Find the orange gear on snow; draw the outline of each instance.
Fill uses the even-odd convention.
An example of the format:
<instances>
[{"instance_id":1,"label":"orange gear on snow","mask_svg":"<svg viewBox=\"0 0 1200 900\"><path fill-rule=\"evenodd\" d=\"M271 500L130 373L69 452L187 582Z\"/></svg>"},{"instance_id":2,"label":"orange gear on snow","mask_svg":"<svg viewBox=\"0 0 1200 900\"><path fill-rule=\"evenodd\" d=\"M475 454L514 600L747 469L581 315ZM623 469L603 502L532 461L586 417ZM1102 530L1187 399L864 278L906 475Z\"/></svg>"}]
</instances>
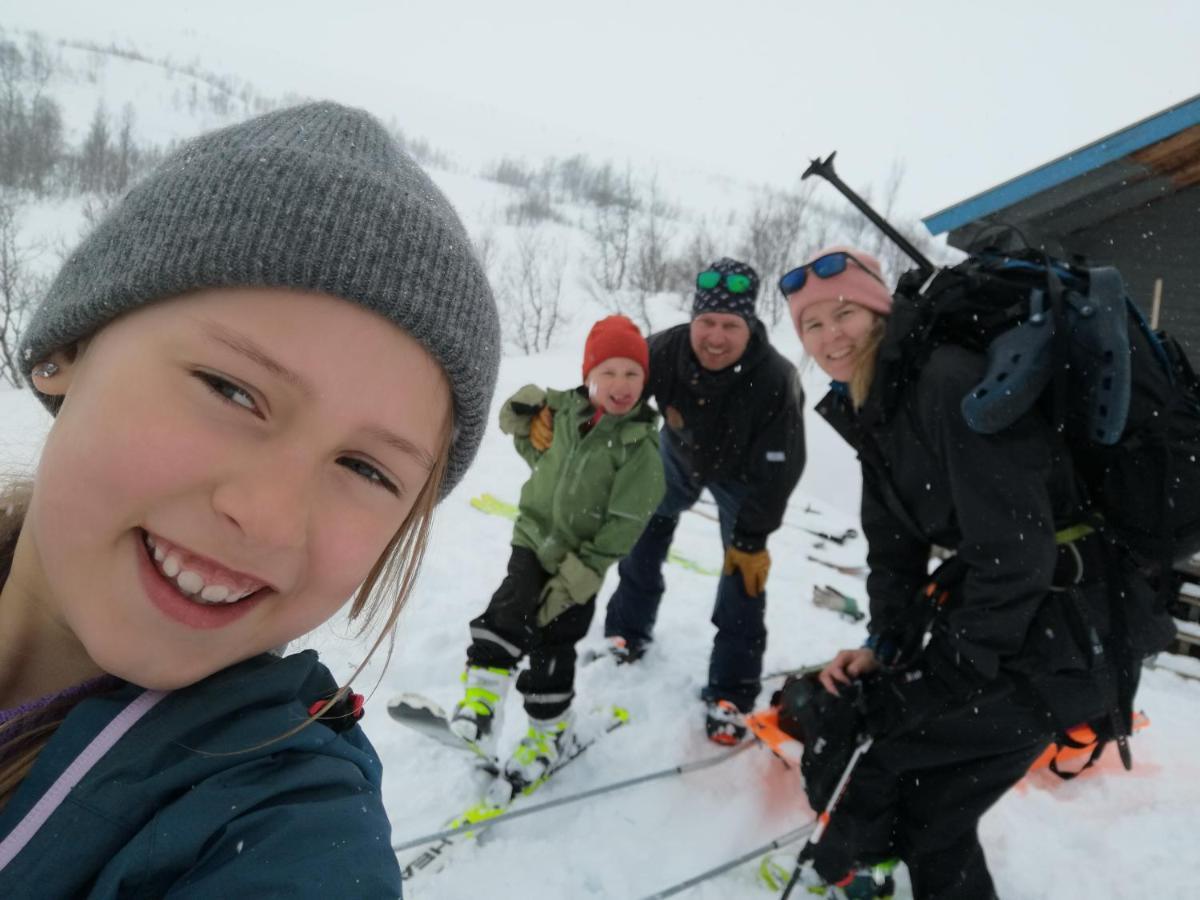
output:
<instances>
[{"instance_id":1,"label":"orange gear on snow","mask_svg":"<svg viewBox=\"0 0 1200 900\"><path fill-rule=\"evenodd\" d=\"M769 707L745 716L745 723L754 736L789 767L798 768L803 750L802 742L783 731L778 724L779 711L777 707ZM1067 734L1078 746L1060 746L1052 742L1029 768L1030 772L1048 768L1053 760L1060 769L1075 761L1084 762L1091 756L1097 740L1095 732L1084 723L1068 730ZM1144 713L1138 712L1133 718L1133 732L1137 733L1149 726L1150 721ZM1107 747L1103 754L1109 753Z\"/></svg>"}]
</instances>

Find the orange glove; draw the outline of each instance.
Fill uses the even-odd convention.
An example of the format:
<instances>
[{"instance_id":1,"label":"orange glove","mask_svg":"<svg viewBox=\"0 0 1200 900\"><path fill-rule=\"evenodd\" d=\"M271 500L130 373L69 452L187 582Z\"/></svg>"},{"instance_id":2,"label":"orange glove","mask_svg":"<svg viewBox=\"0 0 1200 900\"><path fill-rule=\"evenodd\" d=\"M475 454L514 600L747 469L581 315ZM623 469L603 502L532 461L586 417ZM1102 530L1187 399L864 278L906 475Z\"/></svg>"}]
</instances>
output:
<instances>
[{"instance_id":1,"label":"orange glove","mask_svg":"<svg viewBox=\"0 0 1200 900\"><path fill-rule=\"evenodd\" d=\"M760 596L764 592L770 565L770 556L766 549L755 552L745 552L730 546L726 552L723 573L729 576L736 570L740 571L746 593L752 598Z\"/></svg>"},{"instance_id":2,"label":"orange glove","mask_svg":"<svg viewBox=\"0 0 1200 900\"><path fill-rule=\"evenodd\" d=\"M543 406L535 416L531 419L529 435L531 445L540 452L544 452L551 446L553 439L553 412L548 406Z\"/></svg>"}]
</instances>

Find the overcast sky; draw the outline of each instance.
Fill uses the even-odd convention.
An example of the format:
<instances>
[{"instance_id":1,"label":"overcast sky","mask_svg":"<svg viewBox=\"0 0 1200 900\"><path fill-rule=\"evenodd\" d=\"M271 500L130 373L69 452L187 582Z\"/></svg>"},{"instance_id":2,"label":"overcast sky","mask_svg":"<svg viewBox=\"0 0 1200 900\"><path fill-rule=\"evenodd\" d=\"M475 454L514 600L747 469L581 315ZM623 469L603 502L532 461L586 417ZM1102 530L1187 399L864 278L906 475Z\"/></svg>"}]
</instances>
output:
<instances>
[{"instance_id":1,"label":"overcast sky","mask_svg":"<svg viewBox=\"0 0 1200 900\"><path fill-rule=\"evenodd\" d=\"M882 182L895 159L906 167L900 206L911 215L925 215L1200 92L1200 2L1107 1L900 2L649 0L501 0L311 2L122 0L113 3L0 0L0 24L11 29L33 28L53 37L132 44L149 56L168 56L249 81L269 97L290 91L362 105L472 161L517 152L533 157L579 151L661 167L687 165L744 180L790 186L813 155L839 150L840 173L853 184Z\"/></svg>"}]
</instances>

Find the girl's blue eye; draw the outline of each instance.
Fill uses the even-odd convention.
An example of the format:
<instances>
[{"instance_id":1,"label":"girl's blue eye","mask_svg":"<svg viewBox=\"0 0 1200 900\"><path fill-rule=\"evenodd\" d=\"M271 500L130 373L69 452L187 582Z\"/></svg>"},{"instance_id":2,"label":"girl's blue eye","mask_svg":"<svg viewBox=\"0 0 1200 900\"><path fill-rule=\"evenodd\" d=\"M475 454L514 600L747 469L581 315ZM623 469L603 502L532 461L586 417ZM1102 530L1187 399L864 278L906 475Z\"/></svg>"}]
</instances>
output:
<instances>
[{"instance_id":1,"label":"girl's blue eye","mask_svg":"<svg viewBox=\"0 0 1200 900\"><path fill-rule=\"evenodd\" d=\"M227 402L245 409L261 417L260 413L252 395L247 391L234 383L213 373L199 371L194 374L215 394Z\"/></svg>"},{"instance_id":2,"label":"girl's blue eye","mask_svg":"<svg viewBox=\"0 0 1200 900\"><path fill-rule=\"evenodd\" d=\"M392 494L398 496L400 492L397 486L380 472L377 468L362 460L352 457L342 457L337 461L342 465L372 483L377 485Z\"/></svg>"}]
</instances>

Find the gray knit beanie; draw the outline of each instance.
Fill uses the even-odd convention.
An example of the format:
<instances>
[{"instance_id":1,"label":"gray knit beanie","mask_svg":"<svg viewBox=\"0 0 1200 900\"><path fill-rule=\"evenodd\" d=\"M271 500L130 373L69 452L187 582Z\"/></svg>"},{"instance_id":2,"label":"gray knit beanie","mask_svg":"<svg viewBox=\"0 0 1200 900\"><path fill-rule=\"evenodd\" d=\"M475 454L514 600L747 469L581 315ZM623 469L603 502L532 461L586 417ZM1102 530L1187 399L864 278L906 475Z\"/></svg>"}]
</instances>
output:
<instances>
[{"instance_id":1,"label":"gray knit beanie","mask_svg":"<svg viewBox=\"0 0 1200 900\"><path fill-rule=\"evenodd\" d=\"M458 483L477 451L487 419L499 365L500 331L495 301L462 224L443 195L371 114L331 103L315 103L270 113L199 137L179 148L122 199L66 262L33 315L23 338L21 356L26 377L37 363L99 329L115 317L149 302L200 288L244 286L284 287L321 292L353 301L388 318L417 339L443 367L453 391L455 430L442 498ZM38 395L53 414L60 398Z\"/></svg>"}]
</instances>

